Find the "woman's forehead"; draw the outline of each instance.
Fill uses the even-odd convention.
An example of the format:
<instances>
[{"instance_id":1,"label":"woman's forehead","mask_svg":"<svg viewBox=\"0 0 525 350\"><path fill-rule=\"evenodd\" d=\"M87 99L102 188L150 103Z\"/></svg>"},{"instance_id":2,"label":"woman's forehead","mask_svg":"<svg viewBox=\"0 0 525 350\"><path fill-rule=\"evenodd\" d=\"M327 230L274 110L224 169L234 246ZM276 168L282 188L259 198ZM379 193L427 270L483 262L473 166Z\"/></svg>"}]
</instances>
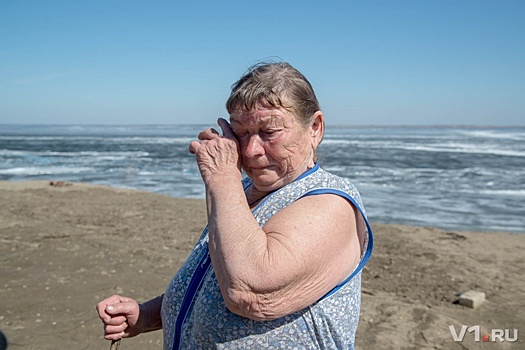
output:
<instances>
[{"instance_id":1,"label":"woman's forehead","mask_svg":"<svg viewBox=\"0 0 525 350\"><path fill-rule=\"evenodd\" d=\"M290 113L284 109L280 108L267 108L261 107L254 110L246 111L248 110L236 110L230 114L230 124L247 125L262 125L280 123L284 123L288 121L292 117Z\"/></svg>"}]
</instances>

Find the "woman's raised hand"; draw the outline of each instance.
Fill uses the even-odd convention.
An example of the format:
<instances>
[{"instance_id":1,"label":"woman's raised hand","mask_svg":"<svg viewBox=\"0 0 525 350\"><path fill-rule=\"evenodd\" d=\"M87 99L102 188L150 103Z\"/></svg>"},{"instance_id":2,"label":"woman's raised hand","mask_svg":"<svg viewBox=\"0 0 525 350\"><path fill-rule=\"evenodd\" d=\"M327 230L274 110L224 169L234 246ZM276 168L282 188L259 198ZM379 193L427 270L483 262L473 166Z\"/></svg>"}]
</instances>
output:
<instances>
[{"instance_id":1,"label":"woman's raised hand","mask_svg":"<svg viewBox=\"0 0 525 350\"><path fill-rule=\"evenodd\" d=\"M198 166L202 177L205 183L210 182L216 176L240 176L240 159L239 144L228 122L224 118L219 118L218 123L222 131L222 136L213 128L202 131L197 138L201 141L191 141L189 148L190 153L195 154Z\"/></svg>"}]
</instances>

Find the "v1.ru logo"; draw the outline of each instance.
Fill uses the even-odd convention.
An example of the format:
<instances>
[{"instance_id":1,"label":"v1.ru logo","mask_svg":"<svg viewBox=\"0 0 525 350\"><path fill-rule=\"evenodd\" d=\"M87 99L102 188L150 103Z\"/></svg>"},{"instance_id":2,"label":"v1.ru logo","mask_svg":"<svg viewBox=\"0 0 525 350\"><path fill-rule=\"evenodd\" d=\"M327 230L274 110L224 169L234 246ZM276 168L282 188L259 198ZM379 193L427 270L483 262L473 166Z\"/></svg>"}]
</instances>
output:
<instances>
[{"instance_id":1,"label":"v1.ru logo","mask_svg":"<svg viewBox=\"0 0 525 350\"><path fill-rule=\"evenodd\" d=\"M477 342L483 341L484 342L494 342L497 340L500 342L508 341L509 342L514 342L518 340L518 329L513 329L513 334L511 338L511 329L492 329L490 336L487 334L481 336L480 326L478 325L470 327L463 325L459 334L458 334L454 325L450 325L449 328L454 341L456 342L460 342L464 339L466 332L474 333L474 340Z\"/></svg>"}]
</instances>

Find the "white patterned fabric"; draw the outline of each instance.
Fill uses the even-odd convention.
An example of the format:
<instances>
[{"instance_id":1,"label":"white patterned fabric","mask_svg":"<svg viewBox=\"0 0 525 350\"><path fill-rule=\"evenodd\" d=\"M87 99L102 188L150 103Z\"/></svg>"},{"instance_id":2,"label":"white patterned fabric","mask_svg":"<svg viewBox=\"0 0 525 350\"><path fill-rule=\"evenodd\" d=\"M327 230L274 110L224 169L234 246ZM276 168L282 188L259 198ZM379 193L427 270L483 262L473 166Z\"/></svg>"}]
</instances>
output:
<instances>
[{"instance_id":1,"label":"white patterned fabric","mask_svg":"<svg viewBox=\"0 0 525 350\"><path fill-rule=\"evenodd\" d=\"M272 215L296 200L306 195L325 193L332 193L343 196L353 203L364 218L365 242L361 262L349 280L337 287L329 294L305 309L272 321L256 321L241 317L229 311L226 307L212 266L208 268L194 297L182 327L179 349L353 349L356 330L359 319L361 288L361 269L371 253L372 245L372 233L368 224L360 196L355 187L347 180L324 171L317 166L302 177L294 182L283 187L264 200L254 211L255 218L262 227ZM161 312L164 336L164 350L173 350L176 321L189 284L195 270L206 259L207 251L208 232L206 228L201 237L185 263L173 278L165 293ZM244 178L243 183L245 189L252 185L249 178Z\"/></svg>"}]
</instances>

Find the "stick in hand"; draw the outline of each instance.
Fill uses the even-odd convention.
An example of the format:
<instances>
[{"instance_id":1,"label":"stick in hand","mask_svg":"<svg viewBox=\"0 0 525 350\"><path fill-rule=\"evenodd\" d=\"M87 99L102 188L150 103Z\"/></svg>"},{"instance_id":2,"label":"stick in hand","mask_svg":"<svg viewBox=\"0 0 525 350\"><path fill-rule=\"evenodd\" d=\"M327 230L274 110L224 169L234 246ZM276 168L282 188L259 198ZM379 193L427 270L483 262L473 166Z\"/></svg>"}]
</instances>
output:
<instances>
[{"instance_id":1,"label":"stick in hand","mask_svg":"<svg viewBox=\"0 0 525 350\"><path fill-rule=\"evenodd\" d=\"M119 340L112 340L110 350L118 350L120 346L121 340L122 339L117 339Z\"/></svg>"}]
</instances>

